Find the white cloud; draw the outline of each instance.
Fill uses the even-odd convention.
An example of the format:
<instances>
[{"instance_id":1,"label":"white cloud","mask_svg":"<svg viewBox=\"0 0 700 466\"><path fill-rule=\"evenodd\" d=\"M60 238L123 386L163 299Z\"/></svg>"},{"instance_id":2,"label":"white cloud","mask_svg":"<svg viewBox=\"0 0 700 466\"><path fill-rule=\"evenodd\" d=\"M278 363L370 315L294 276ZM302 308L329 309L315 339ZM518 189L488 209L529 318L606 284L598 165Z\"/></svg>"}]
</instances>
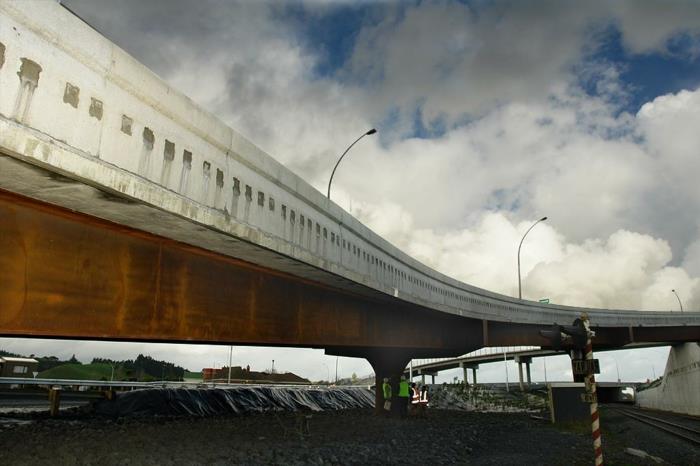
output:
<instances>
[{"instance_id":1,"label":"white cloud","mask_svg":"<svg viewBox=\"0 0 700 466\"><path fill-rule=\"evenodd\" d=\"M667 2L660 0L630 0L628 1L609 3L618 20L624 44L632 53L669 52L669 41L679 34L688 34L690 39L700 45L700 8L695 0L679 0L672 2ZM698 56L700 49L697 45L691 49L691 55Z\"/></svg>"},{"instance_id":2,"label":"white cloud","mask_svg":"<svg viewBox=\"0 0 700 466\"><path fill-rule=\"evenodd\" d=\"M700 293L700 278L691 276L682 268L670 266L672 255L670 246L664 240L624 230L618 230L606 238L584 240L580 243L568 241L556 228L557 220L551 218L545 223L541 223L528 234L521 250L521 267L524 298L535 300L548 296L554 304L619 309L660 310L677 310L677 301L671 290L677 289L687 303ZM396 205L384 204L372 207L364 205L355 210L365 222L413 256L439 271L473 285L517 297L517 247L524 233L534 223L534 219L517 223L508 218L508 213L485 213L473 228L440 232L430 229L417 229L409 214Z\"/></svg>"}]
</instances>

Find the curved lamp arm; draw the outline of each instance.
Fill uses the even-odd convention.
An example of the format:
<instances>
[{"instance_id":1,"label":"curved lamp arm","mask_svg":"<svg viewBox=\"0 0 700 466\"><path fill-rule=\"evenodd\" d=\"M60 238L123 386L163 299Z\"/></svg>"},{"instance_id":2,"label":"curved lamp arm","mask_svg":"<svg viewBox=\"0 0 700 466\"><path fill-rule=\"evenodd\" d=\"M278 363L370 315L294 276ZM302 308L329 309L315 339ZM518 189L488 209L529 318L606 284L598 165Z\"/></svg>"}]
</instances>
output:
<instances>
[{"instance_id":1,"label":"curved lamp arm","mask_svg":"<svg viewBox=\"0 0 700 466\"><path fill-rule=\"evenodd\" d=\"M519 295L519 299L522 299L521 275L520 266L520 253L523 242L528 233L539 223L547 220L546 216L538 220L526 231L521 240L518 249L517 259L518 267L518 275Z\"/></svg>"},{"instance_id":2,"label":"curved lamp arm","mask_svg":"<svg viewBox=\"0 0 700 466\"><path fill-rule=\"evenodd\" d=\"M330 199L330 193L332 180L338 166L344 157L353 146L361 139L365 136L374 134L378 131L374 128L364 133L359 137L346 149L338 160L332 172L328 185L327 197Z\"/></svg>"},{"instance_id":3,"label":"curved lamp arm","mask_svg":"<svg viewBox=\"0 0 700 466\"><path fill-rule=\"evenodd\" d=\"M682 311L683 313L683 306L681 301L675 289L670 290L673 292L677 299L679 303L681 313Z\"/></svg>"}]
</instances>

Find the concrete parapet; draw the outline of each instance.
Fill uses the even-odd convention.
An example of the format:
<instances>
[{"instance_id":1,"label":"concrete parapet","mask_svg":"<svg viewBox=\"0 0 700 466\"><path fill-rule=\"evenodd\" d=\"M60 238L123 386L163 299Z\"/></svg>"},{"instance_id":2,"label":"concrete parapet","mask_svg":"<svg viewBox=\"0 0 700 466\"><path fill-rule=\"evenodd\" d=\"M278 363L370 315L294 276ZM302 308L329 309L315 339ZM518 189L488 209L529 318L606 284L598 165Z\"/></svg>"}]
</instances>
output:
<instances>
[{"instance_id":1,"label":"concrete parapet","mask_svg":"<svg viewBox=\"0 0 700 466\"><path fill-rule=\"evenodd\" d=\"M700 416L700 345L696 343L687 343L671 347L664 375L660 382L653 384L648 388L638 391L636 395L636 404L641 407L691 415Z\"/></svg>"}]
</instances>

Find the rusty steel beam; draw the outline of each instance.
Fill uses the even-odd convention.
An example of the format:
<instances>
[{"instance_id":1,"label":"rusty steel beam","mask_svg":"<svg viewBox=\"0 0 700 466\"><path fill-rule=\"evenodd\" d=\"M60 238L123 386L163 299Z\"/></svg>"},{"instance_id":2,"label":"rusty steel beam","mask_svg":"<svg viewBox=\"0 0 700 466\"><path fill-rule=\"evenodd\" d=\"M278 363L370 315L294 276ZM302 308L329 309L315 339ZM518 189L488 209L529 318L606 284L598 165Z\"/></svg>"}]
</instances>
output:
<instances>
[{"instance_id":1,"label":"rusty steel beam","mask_svg":"<svg viewBox=\"0 0 700 466\"><path fill-rule=\"evenodd\" d=\"M480 341L480 323L393 300L376 301L195 247L23 197L0 190L0 335L155 341L280 345L333 348L409 348L417 354L458 353Z\"/></svg>"},{"instance_id":2,"label":"rusty steel beam","mask_svg":"<svg viewBox=\"0 0 700 466\"><path fill-rule=\"evenodd\" d=\"M455 356L483 346L548 345L539 332L542 326L462 318L393 299L372 299L161 237L0 190L0 335L38 337L293 346L326 348L328 352L377 359L376 350L382 348L417 357ZM630 343L700 341L700 327L642 327L594 328L598 347L618 347Z\"/></svg>"}]
</instances>

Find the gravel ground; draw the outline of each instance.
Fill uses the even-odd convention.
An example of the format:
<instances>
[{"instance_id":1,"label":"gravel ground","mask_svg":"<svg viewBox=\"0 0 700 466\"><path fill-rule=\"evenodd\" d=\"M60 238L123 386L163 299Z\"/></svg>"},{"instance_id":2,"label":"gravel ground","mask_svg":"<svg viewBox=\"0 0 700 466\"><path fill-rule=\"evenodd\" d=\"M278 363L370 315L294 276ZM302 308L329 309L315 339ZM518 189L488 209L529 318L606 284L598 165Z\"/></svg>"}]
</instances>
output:
<instances>
[{"instance_id":1,"label":"gravel ground","mask_svg":"<svg viewBox=\"0 0 700 466\"><path fill-rule=\"evenodd\" d=\"M601 424L603 428L603 436L612 449L618 450L626 448L632 448L642 450L649 454L662 459L668 464L683 465L700 465L700 448L674 436L623 415L613 409L608 409L604 406L601 410ZM691 426L696 429L700 428L700 421L693 422L676 419L674 415L660 413L662 416L671 421Z\"/></svg>"},{"instance_id":2,"label":"gravel ground","mask_svg":"<svg viewBox=\"0 0 700 466\"><path fill-rule=\"evenodd\" d=\"M585 429L566 430L522 413L484 413L438 410L430 410L428 418L390 419L374 416L371 410L348 410L335 412L314 413L309 421L309 435L303 440L296 429L298 416L293 413L266 413L239 417L118 419L114 420L84 415L51 419L34 415L17 415L22 420L34 419L29 423L0 423L0 465L182 465L277 464L281 465L322 464L365 465L382 464L557 465L593 465L590 435ZM652 461L632 457L624 452L626 431L622 430L606 438L606 464L614 465L656 464ZM669 452L651 452L662 457ZM648 444L635 447L647 450Z\"/></svg>"}]
</instances>

